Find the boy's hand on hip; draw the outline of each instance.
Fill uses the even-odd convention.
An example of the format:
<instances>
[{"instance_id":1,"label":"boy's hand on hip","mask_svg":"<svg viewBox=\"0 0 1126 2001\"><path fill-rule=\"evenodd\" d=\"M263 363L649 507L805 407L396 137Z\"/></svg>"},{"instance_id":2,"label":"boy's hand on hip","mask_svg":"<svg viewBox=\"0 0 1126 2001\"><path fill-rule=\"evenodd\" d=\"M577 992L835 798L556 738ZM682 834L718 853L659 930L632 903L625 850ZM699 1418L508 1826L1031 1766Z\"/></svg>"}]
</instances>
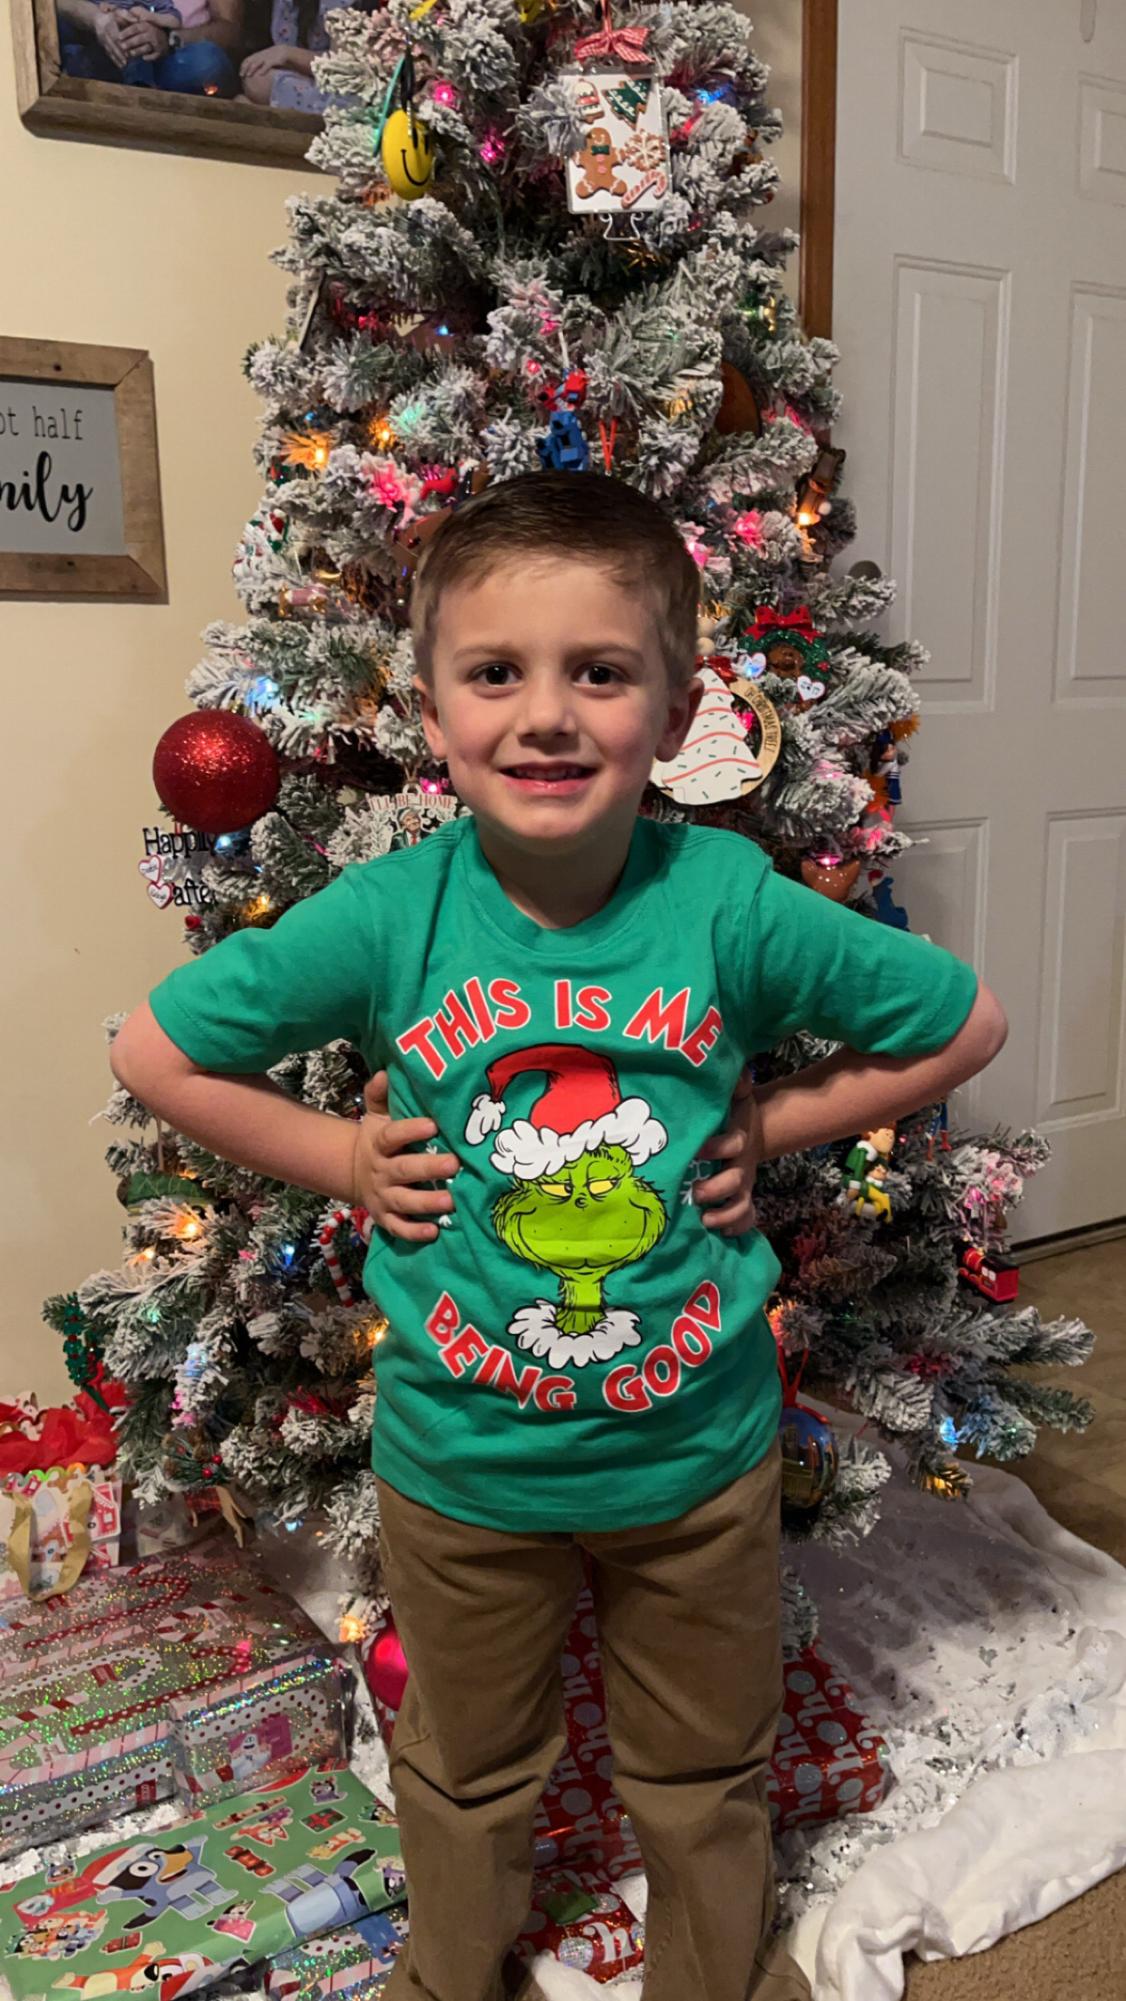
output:
<instances>
[{"instance_id":1,"label":"boy's hand on hip","mask_svg":"<svg viewBox=\"0 0 1126 2001\"><path fill-rule=\"evenodd\" d=\"M693 1184L692 1200L709 1210L703 1219L706 1226L729 1235L740 1234L756 1226L757 1218L753 1197L757 1168L763 1153L762 1119L757 1093L749 1071L744 1067L736 1083L726 1126L700 1149L697 1159L728 1159L732 1164L722 1171L701 1178Z\"/></svg>"},{"instance_id":2,"label":"boy's hand on hip","mask_svg":"<svg viewBox=\"0 0 1126 2001\"><path fill-rule=\"evenodd\" d=\"M380 1070L367 1082L364 1093L365 1112L357 1130L354 1155L353 1190L355 1202L367 1209L379 1227L408 1241L432 1242L438 1235L439 1223L426 1219L454 1210L454 1200L447 1190L421 1187L421 1182L454 1177L461 1166L455 1154L410 1151L415 1142L431 1140L438 1129L429 1118L392 1119L388 1107L387 1071Z\"/></svg>"}]
</instances>

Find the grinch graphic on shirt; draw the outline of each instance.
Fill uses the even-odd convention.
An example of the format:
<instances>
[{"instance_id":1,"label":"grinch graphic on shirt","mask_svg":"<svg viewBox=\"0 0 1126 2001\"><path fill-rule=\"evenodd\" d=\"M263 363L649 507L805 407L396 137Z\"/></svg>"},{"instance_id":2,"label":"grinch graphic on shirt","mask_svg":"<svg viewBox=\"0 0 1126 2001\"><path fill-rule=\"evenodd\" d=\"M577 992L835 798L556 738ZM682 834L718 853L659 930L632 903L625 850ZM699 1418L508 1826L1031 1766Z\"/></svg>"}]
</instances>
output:
<instances>
[{"instance_id":1,"label":"grinch graphic on shirt","mask_svg":"<svg viewBox=\"0 0 1126 2001\"><path fill-rule=\"evenodd\" d=\"M558 1299L539 1298L517 1310L507 1327L521 1349L557 1368L607 1361L642 1340L636 1313L609 1305L605 1287L614 1274L645 1257L665 1231L669 1219L660 1193L636 1171L666 1147L668 1134L643 1098L622 1098L614 1064L605 1054L574 1043L541 1043L500 1056L486 1070L489 1089L474 1099L464 1136L472 1146L493 1138L491 1165L512 1178L512 1185L497 1197L490 1217L499 1240L515 1255L558 1277ZM541 1073L547 1081L527 1118L515 1118L508 1126L505 1098L515 1078Z\"/></svg>"}]
</instances>

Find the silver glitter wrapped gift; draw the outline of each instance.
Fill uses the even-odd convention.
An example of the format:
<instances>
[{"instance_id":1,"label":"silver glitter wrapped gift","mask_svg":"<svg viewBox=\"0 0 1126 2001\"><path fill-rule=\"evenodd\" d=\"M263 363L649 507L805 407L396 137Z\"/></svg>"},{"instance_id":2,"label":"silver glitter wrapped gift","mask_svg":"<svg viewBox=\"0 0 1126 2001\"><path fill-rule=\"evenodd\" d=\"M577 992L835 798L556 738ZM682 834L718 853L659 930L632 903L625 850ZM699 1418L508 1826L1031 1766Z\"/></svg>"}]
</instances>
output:
<instances>
[{"instance_id":1,"label":"silver glitter wrapped gift","mask_svg":"<svg viewBox=\"0 0 1126 2001\"><path fill-rule=\"evenodd\" d=\"M343 1661L326 1646L281 1663L271 1663L219 1688L193 1691L169 1703L176 1788L186 1805L193 1807L263 1784L293 1760L346 1762L350 1741L353 1681Z\"/></svg>"},{"instance_id":2,"label":"silver glitter wrapped gift","mask_svg":"<svg viewBox=\"0 0 1126 2001\"><path fill-rule=\"evenodd\" d=\"M327 1646L324 1637L292 1601L232 1560L209 1551L153 1557L133 1565L84 1576L65 1597L34 1605L18 1600L0 1608L0 1858L68 1836L117 1814L171 1797L175 1790L170 1703L205 1694L212 1700L256 1671Z\"/></svg>"}]
</instances>

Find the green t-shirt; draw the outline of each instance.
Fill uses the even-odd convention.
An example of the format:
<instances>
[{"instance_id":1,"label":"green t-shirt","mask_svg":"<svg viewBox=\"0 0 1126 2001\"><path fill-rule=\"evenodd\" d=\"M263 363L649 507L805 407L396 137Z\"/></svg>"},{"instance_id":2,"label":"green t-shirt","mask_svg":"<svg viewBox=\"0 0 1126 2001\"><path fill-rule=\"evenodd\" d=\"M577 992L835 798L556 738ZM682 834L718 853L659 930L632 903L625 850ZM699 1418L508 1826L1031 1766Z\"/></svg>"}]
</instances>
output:
<instances>
[{"instance_id":1,"label":"green t-shirt","mask_svg":"<svg viewBox=\"0 0 1126 2001\"><path fill-rule=\"evenodd\" d=\"M781 1400L773 1337L763 1308L782 1268L762 1233L715 1234L690 1196L695 1154L724 1124L743 1060L800 1028L870 1053L916 1055L941 1048L966 1020L977 988L973 969L933 943L861 916L775 874L764 854L741 834L638 818L624 870L608 903L576 926L545 929L511 903L483 854L473 817L460 816L410 848L355 865L266 930L247 928L171 974L150 997L160 1026L201 1067L251 1073L340 1036L358 1045L371 1069L387 1067L392 1116L430 1116L439 1130L431 1145L460 1157L451 1221L426 1243L374 1231L364 1281L390 1325L378 1349L373 1465L394 1488L446 1515L506 1531L613 1529L675 1518L754 1466L774 1441Z\"/></svg>"}]
</instances>

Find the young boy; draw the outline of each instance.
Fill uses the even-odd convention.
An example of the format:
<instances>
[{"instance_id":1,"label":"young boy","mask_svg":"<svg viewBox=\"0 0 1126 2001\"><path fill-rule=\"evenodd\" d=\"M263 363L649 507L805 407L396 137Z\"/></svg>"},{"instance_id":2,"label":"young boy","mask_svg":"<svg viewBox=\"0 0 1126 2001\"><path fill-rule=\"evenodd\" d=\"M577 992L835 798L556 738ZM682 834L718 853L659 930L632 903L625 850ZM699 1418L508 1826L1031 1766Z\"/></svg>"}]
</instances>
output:
<instances>
[{"instance_id":1,"label":"young boy","mask_svg":"<svg viewBox=\"0 0 1126 2001\"><path fill-rule=\"evenodd\" d=\"M967 965L925 940L869 920L775 874L760 848L737 834L637 816L653 761L674 756L696 711L697 570L667 516L636 490L602 476L542 473L491 487L448 517L419 564L411 615L427 740L471 810L412 847L354 867L264 931L249 928L167 978L119 1033L113 1057L118 1079L171 1124L236 1162L338 1198L382 1200L381 1120L341 1121L286 1098L262 1073L286 1053L345 1035L386 1072L398 1112L434 1122L453 1159L418 1154L419 1181L456 1170L458 1197L403 1187L400 1212L419 1219L374 1234L365 1281L390 1322L379 1352L374 1444L385 1573L411 1672L391 1761L413 1909L410 1943L389 1984L388 2001L500 2001L503 1957L528 1912L533 1812L564 1741L559 1664L586 1551L591 1561L619 1793L633 1820L648 1874L646 2001L808 2001L808 1983L771 1933L775 1906L766 1774L780 1708L778 1371L764 1304L782 1269L762 1234L707 1230L685 1180L748 1058L802 1027L844 1045L833 1056L751 1094L752 1155L761 1160L874 1128L941 1097L992 1059L1006 1034L1002 1010Z\"/></svg>"}]
</instances>

